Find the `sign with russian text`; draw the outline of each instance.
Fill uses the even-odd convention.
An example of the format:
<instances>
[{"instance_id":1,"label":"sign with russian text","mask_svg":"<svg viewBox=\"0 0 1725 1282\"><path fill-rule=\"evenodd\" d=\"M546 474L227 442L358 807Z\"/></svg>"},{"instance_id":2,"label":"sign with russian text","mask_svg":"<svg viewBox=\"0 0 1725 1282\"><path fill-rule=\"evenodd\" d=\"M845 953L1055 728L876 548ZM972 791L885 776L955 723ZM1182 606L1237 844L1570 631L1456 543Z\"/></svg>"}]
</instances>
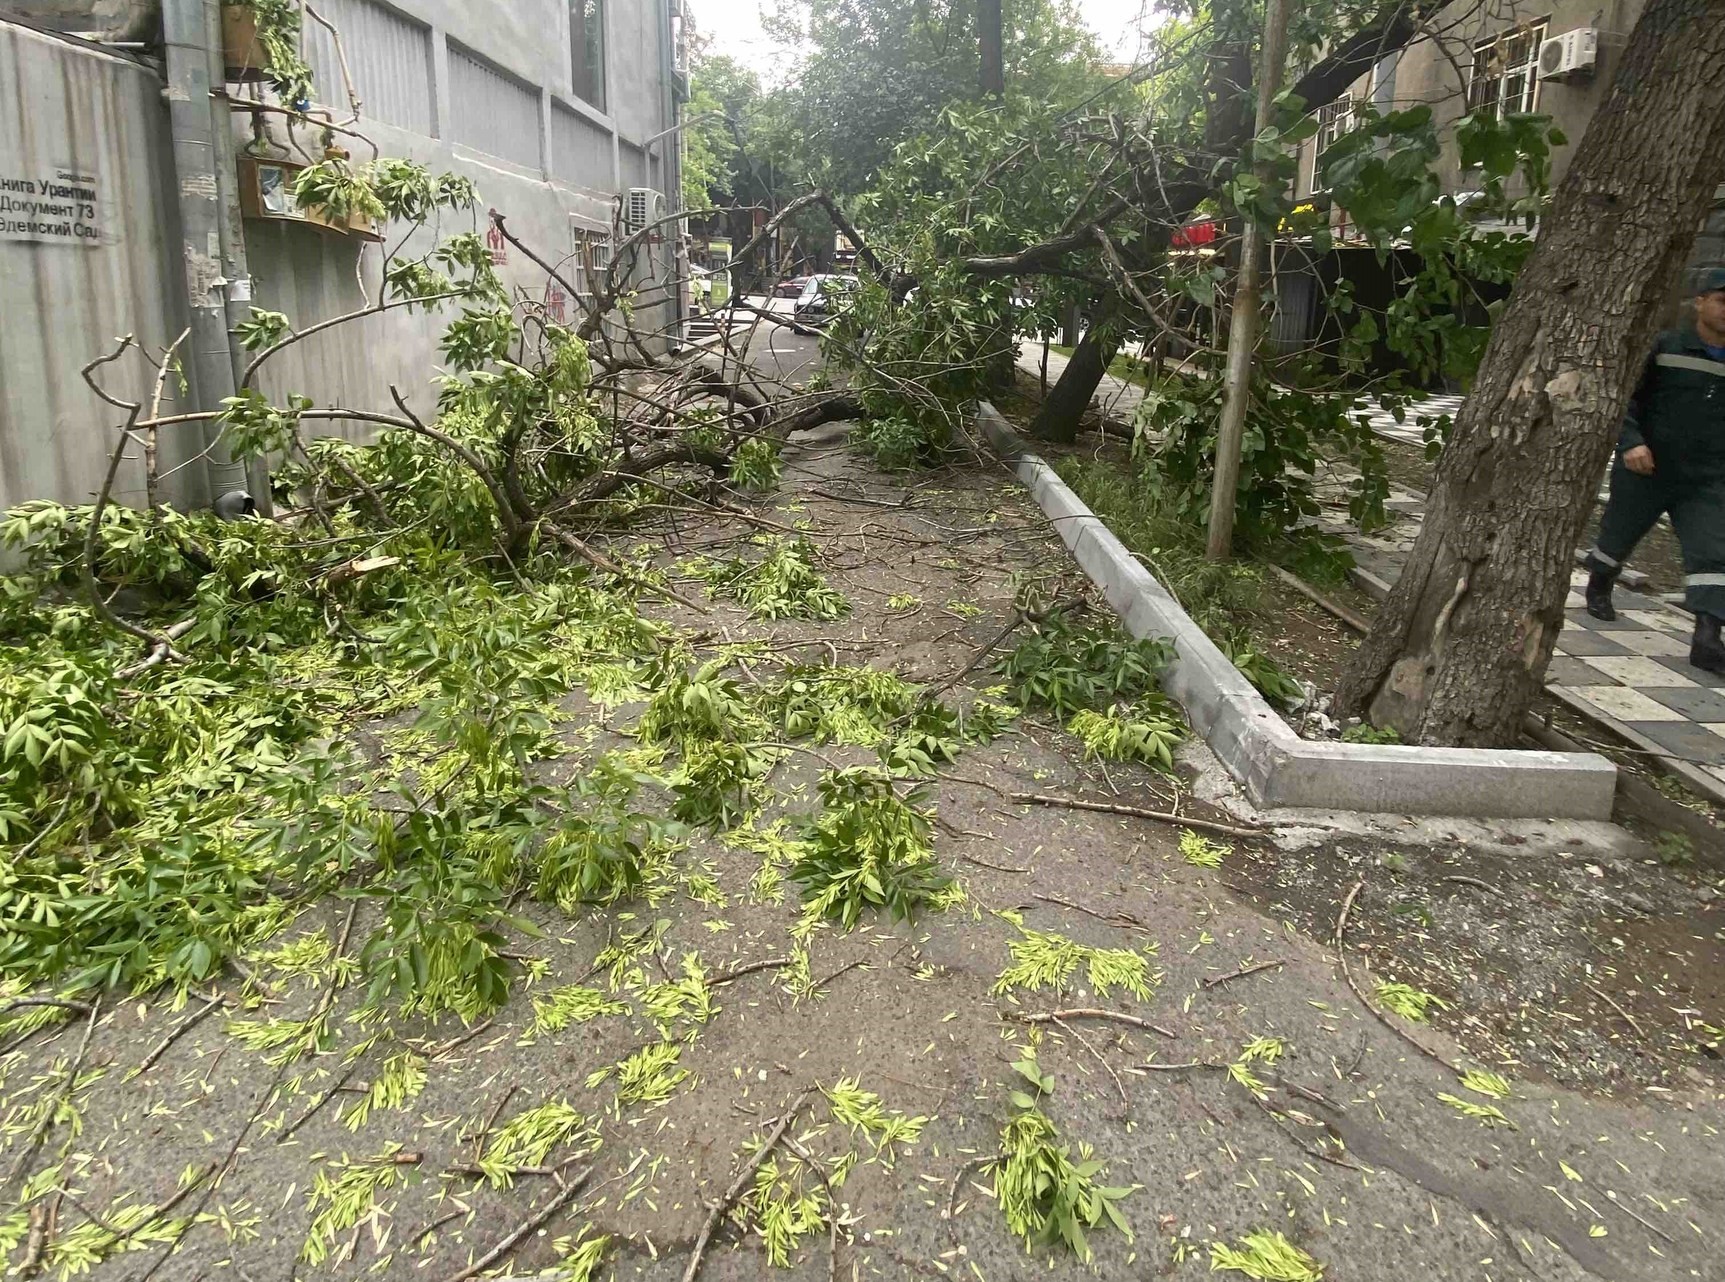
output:
<instances>
[{"instance_id":1,"label":"sign with russian text","mask_svg":"<svg viewBox=\"0 0 1725 1282\"><path fill-rule=\"evenodd\" d=\"M32 174L12 169L0 170L0 241L25 242L79 246L97 246L111 239L107 225L108 213L96 174L63 167L50 167Z\"/></svg>"}]
</instances>

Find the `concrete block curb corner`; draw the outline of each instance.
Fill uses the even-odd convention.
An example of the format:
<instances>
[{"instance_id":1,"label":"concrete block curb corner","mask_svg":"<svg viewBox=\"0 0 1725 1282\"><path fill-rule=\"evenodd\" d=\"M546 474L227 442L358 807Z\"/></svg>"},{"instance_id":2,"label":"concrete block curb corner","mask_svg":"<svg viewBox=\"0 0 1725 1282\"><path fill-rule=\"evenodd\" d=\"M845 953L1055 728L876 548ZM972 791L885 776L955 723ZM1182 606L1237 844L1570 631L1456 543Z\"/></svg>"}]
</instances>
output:
<instances>
[{"instance_id":1,"label":"concrete block curb corner","mask_svg":"<svg viewBox=\"0 0 1725 1282\"><path fill-rule=\"evenodd\" d=\"M1299 737L1158 582L988 402L979 403L976 426L1046 514L1075 559L1135 637L1161 636L1173 642L1177 656L1163 682L1168 693L1184 706L1193 725L1256 806L1270 808L1302 808L1483 818L1610 819L1615 791L1617 768L1603 756L1534 750L1485 750L1309 741Z\"/></svg>"}]
</instances>

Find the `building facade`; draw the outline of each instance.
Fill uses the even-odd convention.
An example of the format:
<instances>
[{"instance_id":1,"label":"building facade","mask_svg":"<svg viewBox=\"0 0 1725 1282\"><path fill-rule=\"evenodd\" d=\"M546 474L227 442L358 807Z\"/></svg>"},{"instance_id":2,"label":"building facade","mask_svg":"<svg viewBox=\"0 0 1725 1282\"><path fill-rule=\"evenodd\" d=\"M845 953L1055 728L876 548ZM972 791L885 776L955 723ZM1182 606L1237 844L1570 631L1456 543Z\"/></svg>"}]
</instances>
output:
<instances>
[{"instance_id":1,"label":"building facade","mask_svg":"<svg viewBox=\"0 0 1725 1282\"><path fill-rule=\"evenodd\" d=\"M680 55L681 0L321 0L303 36L317 101L388 155L471 177L480 195L476 218L438 231L489 231L488 208L507 215L511 231L549 262L580 261L584 247L601 263L633 217L674 213L680 187L678 118L686 91ZM87 503L97 487L114 437L115 415L84 386L78 370L124 333L160 352L187 326L189 292L201 288L184 253L159 16L131 20L149 35L120 47L67 33L66 0L0 0L0 204L56 173L92 199L80 236L49 236L38 223L0 211L0 296L8 300L0 334L0 509L34 497ZM362 308L376 295L383 248L253 199L240 229L250 281L214 281L227 298L286 313L297 328ZM266 368L266 393L304 392L322 404L385 409L391 386L429 407L444 316L414 311L367 318L297 344ZM213 96L215 119L230 128L242 177L273 161L288 168L323 158L321 131L247 104L263 97L253 86L232 84ZM649 315L642 328L670 327L682 313L678 238L671 224L631 269ZM488 243L506 285L574 320L579 303L495 235ZM204 443L163 434L164 495L187 505L208 501L210 484L191 461ZM149 394L154 373L140 364L108 370L108 382L123 399ZM142 499L142 471L129 462L115 492L124 502ZM370 151L343 138L359 160ZM219 0L207 0L213 31Z\"/></svg>"},{"instance_id":2,"label":"building facade","mask_svg":"<svg viewBox=\"0 0 1725 1282\"><path fill-rule=\"evenodd\" d=\"M1319 111L1319 134L1301 146L1298 195L1304 199L1323 192L1317 160L1323 149L1353 126L1365 103L1382 112L1429 105L1445 147L1439 169L1445 194L1464 199L1479 188L1473 176L1462 167L1453 136L1456 123L1480 107L1501 113L1536 112L1550 115L1569 141L1552 152L1552 181L1559 182L1612 78L1643 0L1616 0L1601 7L1596 0L1506 0L1485 7L1462 0L1444 9L1432 23L1432 33L1383 58L1342 97ZM1564 39L1576 50L1566 61L1562 56ZM1556 51L1545 48L1549 40L1560 45Z\"/></svg>"},{"instance_id":3,"label":"building facade","mask_svg":"<svg viewBox=\"0 0 1725 1282\"><path fill-rule=\"evenodd\" d=\"M1296 180L1297 201L1322 203L1327 198L1319 158L1331 143L1354 128L1368 107L1380 113L1429 106L1442 144L1438 170L1443 194L1465 207L1480 191L1479 175L1463 166L1455 137L1456 124L1476 110L1546 114L1567 139L1551 155L1551 184L1560 182L1617 70L1644 0L1505 0L1486 6L1460 0L1438 13L1425 36L1384 57L1344 95L1317 112L1317 134L1300 146ZM1271 323L1271 340L1286 351L1333 337L1335 324L1323 308L1323 294L1339 280L1349 280L1363 296L1383 302L1395 291L1399 274L1417 267L1393 254L1386 262L1354 236L1345 208L1331 208L1330 221L1336 249L1319 256L1298 245L1279 246L1275 313ZM1692 255L1689 276L1725 262L1725 187L1721 190Z\"/></svg>"}]
</instances>

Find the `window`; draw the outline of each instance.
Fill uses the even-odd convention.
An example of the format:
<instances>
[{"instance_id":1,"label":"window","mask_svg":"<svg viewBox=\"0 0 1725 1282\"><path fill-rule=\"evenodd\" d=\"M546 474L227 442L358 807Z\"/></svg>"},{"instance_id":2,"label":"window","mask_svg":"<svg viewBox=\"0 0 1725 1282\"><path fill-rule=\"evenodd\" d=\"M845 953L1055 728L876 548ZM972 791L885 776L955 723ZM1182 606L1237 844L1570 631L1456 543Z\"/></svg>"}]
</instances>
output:
<instances>
[{"instance_id":1,"label":"window","mask_svg":"<svg viewBox=\"0 0 1725 1282\"><path fill-rule=\"evenodd\" d=\"M1510 113L1522 113L1535 111L1538 89L1537 67L1539 51L1546 35L1546 23L1542 21L1507 31L1476 46L1469 79L1467 103L1470 112L1482 109L1497 117Z\"/></svg>"},{"instance_id":2,"label":"window","mask_svg":"<svg viewBox=\"0 0 1725 1282\"><path fill-rule=\"evenodd\" d=\"M1352 131L1358 122L1356 112L1359 105L1351 95L1346 95L1318 109L1317 115L1318 129L1312 154L1312 170L1309 191L1315 193L1323 189L1321 159L1325 151L1344 135Z\"/></svg>"},{"instance_id":3,"label":"window","mask_svg":"<svg viewBox=\"0 0 1725 1282\"><path fill-rule=\"evenodd\" d=\"M1318 115L1317 151L1320 155L1344 135L1352 131L1355 126L1355 116L1356 104L1351 95L1345 95L1335 101L1320 108Z\"/></svg>"},{"instance_id":4,"label":"window","mask_svg":"<svg viewBox=\"0 0 1725 1282\"><path fill-rule=\"evenodd\" d=\"M604 0L570 0L570 16L572 55L572 85L575 95L601 111L605 108L605 79Z\"/></svg>"},{"instance_id":5,"label":"window","mask_svg":"<svg viewBox=\"0 0 1725 1282\"><path fill-rule=\"evenodd\" d=\"M597 287L603 284L604 274L611 260L612 245L609 234L575 227L572 231L573 239L572 255L575 286L583 299L591 299ZM592 270L592 279L588 275L589 266Z\"/></svg>"}]
</instances>

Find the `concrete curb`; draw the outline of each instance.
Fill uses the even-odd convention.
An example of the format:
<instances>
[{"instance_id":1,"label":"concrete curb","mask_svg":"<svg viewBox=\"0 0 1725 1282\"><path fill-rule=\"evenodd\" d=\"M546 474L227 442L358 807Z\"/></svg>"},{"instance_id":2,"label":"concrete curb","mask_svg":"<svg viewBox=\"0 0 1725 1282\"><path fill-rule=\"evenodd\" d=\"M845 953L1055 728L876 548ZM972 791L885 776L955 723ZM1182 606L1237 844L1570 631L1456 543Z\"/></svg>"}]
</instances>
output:
<instances>
[{"instance_id":1,"label":"concrete curb","mask_svg":"<svg viewBox=\"0 0 1725 1282\"><path fill-rule=\"evenodd\" d=\"M1032 453L993 406L983 401L976 416L979 429L1048 516L1072 554L1136 637L1159 636L1172 640L1177 657L1164 679L1165 690L1182 704L1195 728L1257 806L1494 818L1609 819L1613 805L1617 768L1603 756L1542 751L1453 749L1308 741L1299 737L1152 576L1039 456Z\"/></svg>"}]
</instances>

